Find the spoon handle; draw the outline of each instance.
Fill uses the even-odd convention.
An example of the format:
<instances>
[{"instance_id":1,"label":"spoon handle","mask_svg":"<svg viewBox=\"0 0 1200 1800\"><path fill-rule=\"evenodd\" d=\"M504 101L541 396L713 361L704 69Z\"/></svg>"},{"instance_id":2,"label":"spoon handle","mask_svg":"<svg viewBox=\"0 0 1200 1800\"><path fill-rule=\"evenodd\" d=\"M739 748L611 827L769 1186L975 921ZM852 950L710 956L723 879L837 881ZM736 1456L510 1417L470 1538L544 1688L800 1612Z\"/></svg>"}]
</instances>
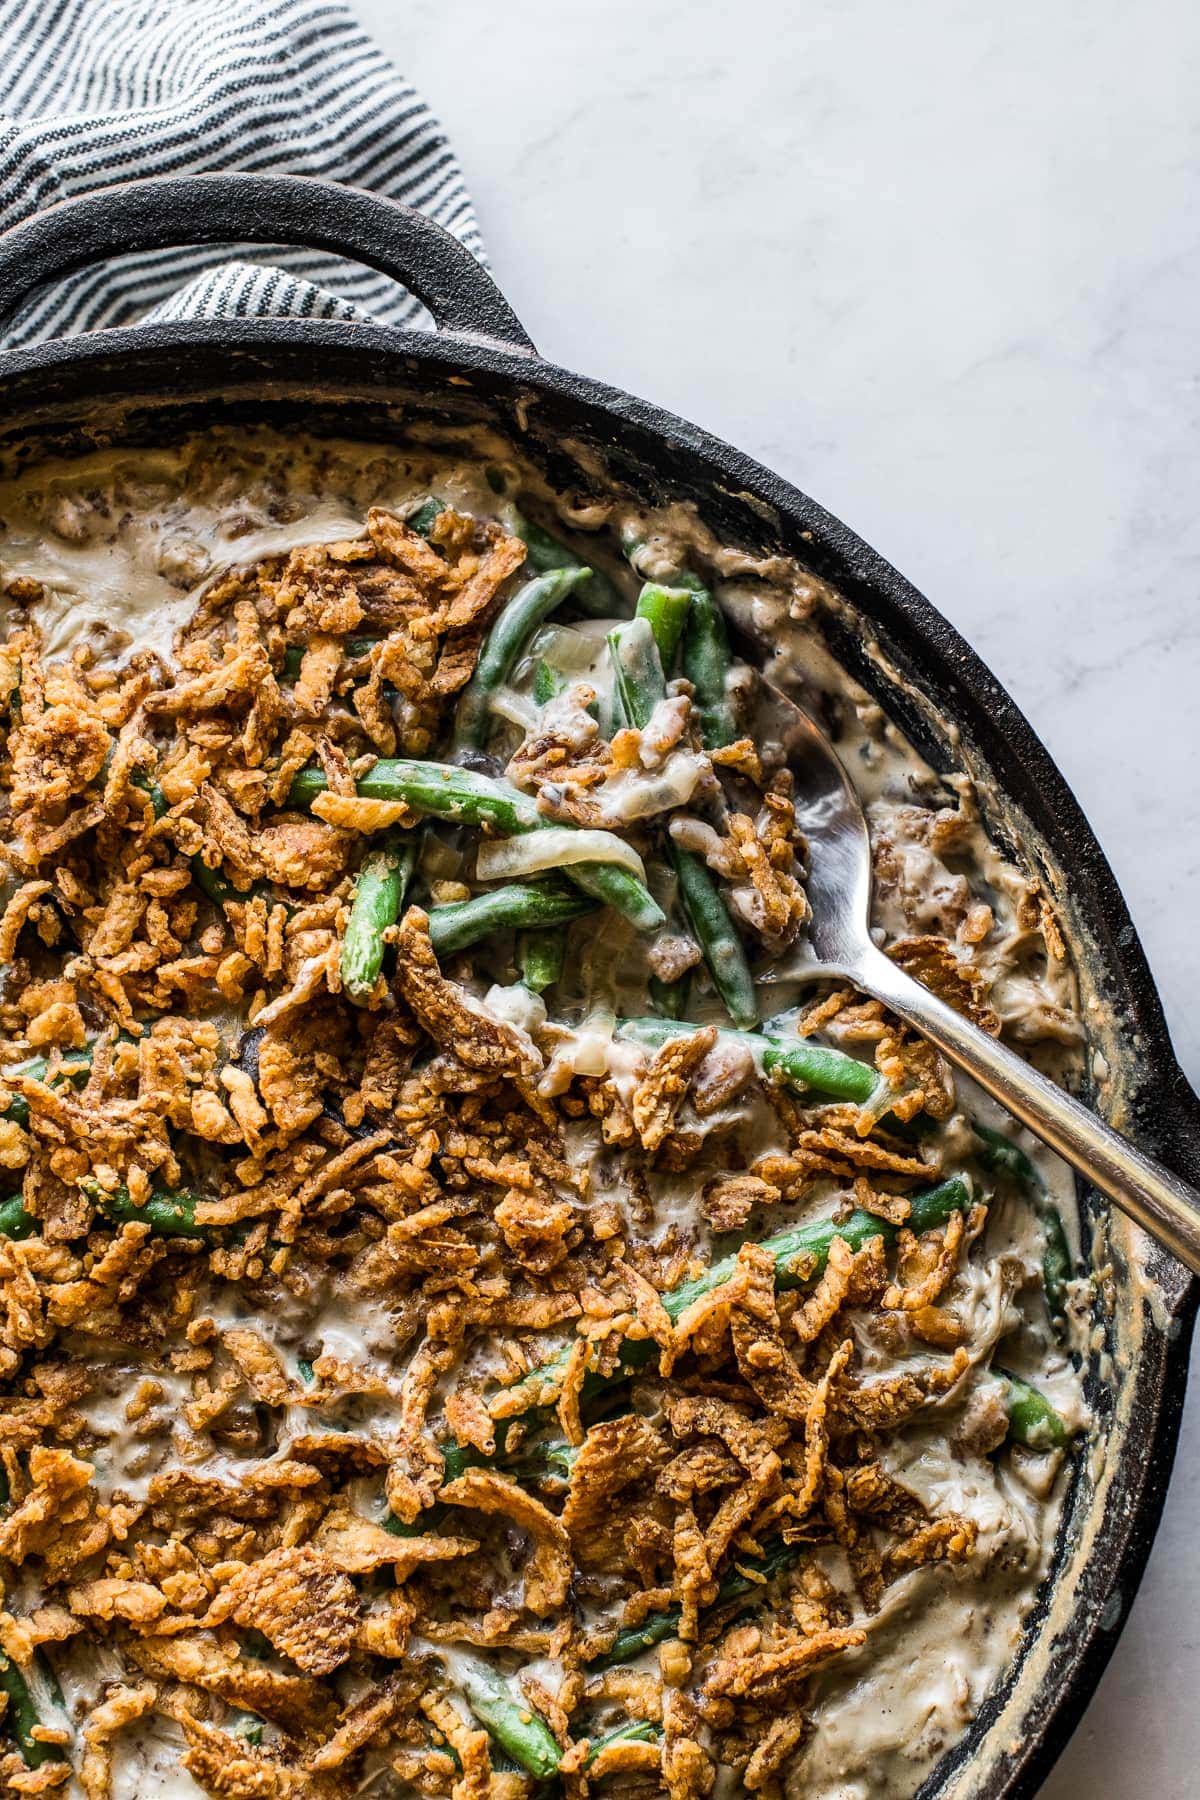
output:
<instances>
[{"instance_id":1,"label":"spoon handle","mask_svg":"<svg viewBox=\"0 0 1200 1800\"><path fill-rule=\"evenodd\" d=\"M1196 1273L1200 1274L1200 1193L1132 1144L1004 1045L987 1035L872 946L847 974L940 1049L1005 1108Z\"/></svg>"}]
</instances>

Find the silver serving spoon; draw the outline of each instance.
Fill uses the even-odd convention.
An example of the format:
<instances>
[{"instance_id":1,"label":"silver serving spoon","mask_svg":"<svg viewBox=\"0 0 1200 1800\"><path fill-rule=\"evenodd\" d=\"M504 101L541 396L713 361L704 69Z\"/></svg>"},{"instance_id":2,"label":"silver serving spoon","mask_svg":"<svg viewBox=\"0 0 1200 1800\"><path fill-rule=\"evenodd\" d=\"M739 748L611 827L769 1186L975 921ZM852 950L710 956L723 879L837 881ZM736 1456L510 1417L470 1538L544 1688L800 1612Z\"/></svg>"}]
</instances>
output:
<instances>
[{"instance_id":1,"label":"silver serving spoon","mask_svg":"<svg viewBox=\"0 0 1200 1800\"><path fill-rule=\"evenodd\" d=\"M811 948L821 967L874 997L929 1040L1035 1134L1196 1273L1200 1273L1200 1193L1132 1145L1089 1110L906 973L874 944L869 931L873 873L867 821L847 772L824 733L791 699L764 679L765 697L779 710L789 765L795 778L798 819L811 844L811 872L807 886L813 914L809 929Z\"/></svg>"}]
</instances>

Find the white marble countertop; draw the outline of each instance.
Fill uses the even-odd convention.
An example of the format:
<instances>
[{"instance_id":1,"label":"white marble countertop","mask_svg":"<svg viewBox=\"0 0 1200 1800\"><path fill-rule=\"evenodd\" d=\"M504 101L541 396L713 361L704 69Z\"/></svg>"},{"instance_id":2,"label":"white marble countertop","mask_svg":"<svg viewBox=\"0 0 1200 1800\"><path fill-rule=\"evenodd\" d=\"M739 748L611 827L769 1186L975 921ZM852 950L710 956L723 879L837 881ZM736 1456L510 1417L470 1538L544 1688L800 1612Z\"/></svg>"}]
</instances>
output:
<instances>
[{"instance_id":1,"label":"white marble countertop","mask_svg":"<svg viewBox=\"0 0 1200 1800\"><path fill-rule=\"evenodd\" d=\"M976 646L1024 708L1075 789L1113 863L1158 979L1184 1068L1200 1082L1200 937L1193 928L1200 863L1195 771L1200 745L1200 548L1198 379L1200 12L1172 0L965 7L953 0L898 7L881 0L744 0L736 9L708 0L358 0L359 13L444 119L463 161L498 280L544 353L688 415L797 481L904 571ZM1044 1791L1050 1800L1187 1800L1200 1781L1200 1558L1192 1525L1200 1498L1200 1382L1196 1382L1163 1528L1133 1614L1091 1709Z\"/></svg>"}]
</instances>

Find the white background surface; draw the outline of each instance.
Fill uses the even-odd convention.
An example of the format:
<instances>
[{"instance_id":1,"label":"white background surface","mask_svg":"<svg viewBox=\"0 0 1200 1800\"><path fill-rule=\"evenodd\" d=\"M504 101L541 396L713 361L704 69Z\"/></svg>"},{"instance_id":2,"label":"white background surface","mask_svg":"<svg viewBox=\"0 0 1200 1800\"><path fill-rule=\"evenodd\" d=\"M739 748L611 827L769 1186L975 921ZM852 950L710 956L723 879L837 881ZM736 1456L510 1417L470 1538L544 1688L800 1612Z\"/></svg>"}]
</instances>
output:
<instances>
[{"instance_id":1,"label":"white background surface","mask_svg":"<svg viewBox=\"0 0 1200 1800\"><path fill-rule=\"evenodd\" d=\"M499 282L542 352L690 416L798 482L901 568L968 637L1016 696L1067 775L1113 862L1159 981L1184 1067L1200 1081L1197 762L1200 757L1200 396L1196 374L1200 347L1200 10L1182 0L1006 0L1002 7L943 0L442 0L356 0L360 14L441 116L460 154ZM1084 1723L1043 1792L1049 1800L1191 1800L1200 1792L1200 1380L1196 1385L1163 1528L1130 1623Z\"/></svg>"}]
</instances>

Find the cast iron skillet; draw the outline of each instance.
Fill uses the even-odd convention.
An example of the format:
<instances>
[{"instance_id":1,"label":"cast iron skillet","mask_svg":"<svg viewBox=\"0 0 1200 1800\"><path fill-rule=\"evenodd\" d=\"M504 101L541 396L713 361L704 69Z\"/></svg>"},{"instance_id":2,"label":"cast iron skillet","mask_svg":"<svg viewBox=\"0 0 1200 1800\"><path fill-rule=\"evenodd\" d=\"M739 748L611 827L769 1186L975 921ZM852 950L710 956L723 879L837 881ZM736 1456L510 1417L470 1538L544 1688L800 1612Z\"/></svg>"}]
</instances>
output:
<instances>
[{"instance_id":1,"label":"cast iron skillet","mask_svg":"<svg viewBox=\"0 0 1200 1800\"><path fill-rule=\"evenodd\" d=\"M105 190L62 203L0 237L0 321L40 284L120 253L195 243L294 243L343 253L403 281L430 309L436 334L338 322L248 318L161 323L39 344L0 355L0 446L35 459L111 443L153 446L212 423L258 422L388 444L416 423L490 420L563 491L619 484L649 504L689 498L725 542L793 555L839 591L850 612L829 625L837 653L938 766L966 766L978 779L991 826L1041 875L1063 915L1086 993L1101 1002L1094 1042L1110 1072L1094 1098L1107 1114L1187 1179L1200 1182L1200 1108L1175 1062L1150 972L1112 873L1063 778L1006 692L947 622L889 565L805 495L725 444L654 406L543 361L489 277L459 244L421 214L366 194L300 178L227 175L172 177ZM1034 1794L1079 1718L1109 1657L1143 1569L1162 1507L1178 1431L1197 1290L1182 1268L1124 1224L1084 1205L1085 1226L1113 1265L1115 1304L1104 1316L1105 1348L1087 1375L1106 1455L1078 1457L1052 1573L1006 1680L921 1789L923 1800L991 1800Z\"/></svg>"}]
</instances>

